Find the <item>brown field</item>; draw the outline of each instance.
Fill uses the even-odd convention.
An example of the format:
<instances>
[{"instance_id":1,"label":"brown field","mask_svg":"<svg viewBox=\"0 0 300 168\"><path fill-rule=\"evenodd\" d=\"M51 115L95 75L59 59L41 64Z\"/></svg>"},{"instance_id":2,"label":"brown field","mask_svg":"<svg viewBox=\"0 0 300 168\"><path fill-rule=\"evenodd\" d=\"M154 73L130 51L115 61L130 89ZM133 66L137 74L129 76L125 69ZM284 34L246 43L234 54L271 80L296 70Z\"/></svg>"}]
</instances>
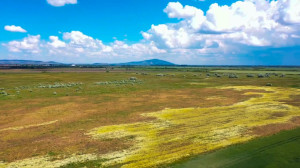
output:
<instances>
[{"instance_id":1,"label":"brown field","mask_svg":"<svg viewBox=\"0 0 300 168\"><path fill-rule=\"evenodd\" d=\"M196 76L194 72L173 72L177 76L156 77L157 72L150 72L145 76L133 72L116 69L109 73L105 73L105 68L100 69L52 69L42 70L0 70L0 88L5 88L9 95L0 97L0 162L8 163L41 156L50 156L59 160L75 154L93 154L102 155L124 150L130 150L136 145L135 136L122 136L118 138L98 139L92 138L87 133L96 128L113 125L156 122L157 118L151 114L166 109L201 108L206 109L218 107L228 107L260 97L264 94L270 94L274 92L264 88L265 83L271 83L279 88L285 86L298 86L299 76L290 75L283 79L274 76L268 79L251 79L244 77L237 79L219 78L213 77L207 78L203 72ZM276 121L248 129L247 134L254 136L262 136L271 135L280 131L296 128L300 125L300 119L296 116L286 122L276 123L278 118L283 118L290 114L284 112L275 112L267 119ZM144 83L140 84L96 86L94 82L103 81L111 81L127 79L134 75ZM52 84L56 81L61 82L83 82L83 85L66 88L36 88L37 84L42 83ZM300 98L298 90L286 98L278 100L284 105L288 105L292 107L299 107ZM190 146L192 142L182 141L158 144L176 149L185 146ZM181 129L183 125L178 124L171 128L159 131L159 135L164 136L177 129ZM240 90L229 86L250 86L256 87ZM229 124L232 119L228 119Z\"/></svg>"}]
</instances>

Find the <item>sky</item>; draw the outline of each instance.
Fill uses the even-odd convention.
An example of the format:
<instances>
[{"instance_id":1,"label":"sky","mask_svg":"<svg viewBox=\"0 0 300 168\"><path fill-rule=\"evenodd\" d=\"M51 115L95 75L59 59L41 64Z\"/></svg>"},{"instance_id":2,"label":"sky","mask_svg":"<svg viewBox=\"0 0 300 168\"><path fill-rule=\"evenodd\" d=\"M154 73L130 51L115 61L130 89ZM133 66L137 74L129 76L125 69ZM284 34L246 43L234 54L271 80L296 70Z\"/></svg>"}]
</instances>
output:
<instances>
[{"instance_id":1,"label":"sky","mask_svg":"<svg viewBox=\"0 0 300 168\"><path fill-rule=\"evenodd\" d=\"M0 59L12 59L54 61L65 63L117 63L150 59L160 59L179 64L202 65L300 65L300 0L243 0L239 1L233 0L181 0L177 1L159 0L25 0L0 0Z\"/></svg>"}]
</instances>

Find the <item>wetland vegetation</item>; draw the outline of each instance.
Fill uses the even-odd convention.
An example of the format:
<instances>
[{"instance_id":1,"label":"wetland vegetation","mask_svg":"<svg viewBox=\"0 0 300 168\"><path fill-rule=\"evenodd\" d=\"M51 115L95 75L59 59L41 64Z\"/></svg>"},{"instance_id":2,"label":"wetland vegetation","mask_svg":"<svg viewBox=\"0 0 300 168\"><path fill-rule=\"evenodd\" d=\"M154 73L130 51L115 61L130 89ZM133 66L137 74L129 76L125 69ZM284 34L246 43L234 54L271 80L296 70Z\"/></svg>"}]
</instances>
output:
<instances>
[{"instance_id":1,"label":"wetland vegetation","mask_svg":"<svg viewBox=\"0 0 300 168\"><path fill-rule=\"evenodd\" d=\"M264 167L278 165L282 167L296 167L300 164L299 159L299 150L300 103L300 69L296 67L188 67L166 66L128 66L130 67L26 69L0 69L0 168L13 167L225 167Z\"/></svg>"}]
</instances>

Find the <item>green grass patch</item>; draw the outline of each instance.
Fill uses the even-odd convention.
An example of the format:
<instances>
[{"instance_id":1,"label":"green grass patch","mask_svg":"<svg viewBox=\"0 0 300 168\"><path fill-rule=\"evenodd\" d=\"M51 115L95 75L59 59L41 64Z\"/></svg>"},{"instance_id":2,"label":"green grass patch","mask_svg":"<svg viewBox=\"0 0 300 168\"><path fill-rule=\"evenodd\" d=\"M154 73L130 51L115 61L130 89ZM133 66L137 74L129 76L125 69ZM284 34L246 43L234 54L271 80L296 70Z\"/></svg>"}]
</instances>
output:
<instances>
[{"instance_id":1,"label":"green grass patch","mask_svg":"<svg viewBox=\"0 0 300 168\"><path fill-rule=\"evenodd\" d=\"M82 162L72 163L59 167L62 168L84 168L82 167L89 168L97 168L102 167L102 162L106 160L101 159L99 160L95 160Z\"/></svg>"},{"instance_id":2,"label":"green grass patch","mask_svg":"<svg viewBox=\"0 0 300 168\"><path fill-rule=\"evenodd\" d=\"M232 146L219 150L209 153L198 156L188 160L184 160L180 162L166 167L179 168L205 168L223 168L227 167L234 168L254 168L265 167L280 168L284 167L291 168L296 168L300 167L300 128L295 129L287 131L283 131L279 133L274 135L253 140L246 143Z\"/></svg>"},{"instance_id":3,"label":"green grass patch","mask_svg":"<svg viewBox=\"0 0 300 168\"><path fill-rule=\"evenodd\" d=\"M219 73L248 73L246 74L251 73L249 74L253 73L256 74L263 73L261 74L270 73L285 74L296 75L300 75L300 71L273 71L257 70L259 71L251 70L214 70L210 72Z\"/></svg>"}]
</instances>

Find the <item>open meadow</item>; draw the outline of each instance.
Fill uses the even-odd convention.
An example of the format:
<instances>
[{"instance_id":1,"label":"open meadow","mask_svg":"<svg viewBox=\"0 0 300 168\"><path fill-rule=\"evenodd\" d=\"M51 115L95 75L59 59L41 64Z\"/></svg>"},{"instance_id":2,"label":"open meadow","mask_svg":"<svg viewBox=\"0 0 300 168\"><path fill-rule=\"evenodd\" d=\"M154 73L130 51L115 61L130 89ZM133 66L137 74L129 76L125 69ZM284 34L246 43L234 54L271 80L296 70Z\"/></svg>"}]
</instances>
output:
<instances>
[{"instance_id":1,"label":"open meadow","mask_svg":"<svg viewBox=\"0 0 300 168\"><path fill-rule=\"evenodd\" d=\"M29 69L0 69L0 168L18 168L95 167L127 167L131 168L154 167L295 167L300 167L300 85L300 67L287 68L279 67L256 68L246 67L153 67L144 67L77 68Z\"/></svg>"}]
</instances>

